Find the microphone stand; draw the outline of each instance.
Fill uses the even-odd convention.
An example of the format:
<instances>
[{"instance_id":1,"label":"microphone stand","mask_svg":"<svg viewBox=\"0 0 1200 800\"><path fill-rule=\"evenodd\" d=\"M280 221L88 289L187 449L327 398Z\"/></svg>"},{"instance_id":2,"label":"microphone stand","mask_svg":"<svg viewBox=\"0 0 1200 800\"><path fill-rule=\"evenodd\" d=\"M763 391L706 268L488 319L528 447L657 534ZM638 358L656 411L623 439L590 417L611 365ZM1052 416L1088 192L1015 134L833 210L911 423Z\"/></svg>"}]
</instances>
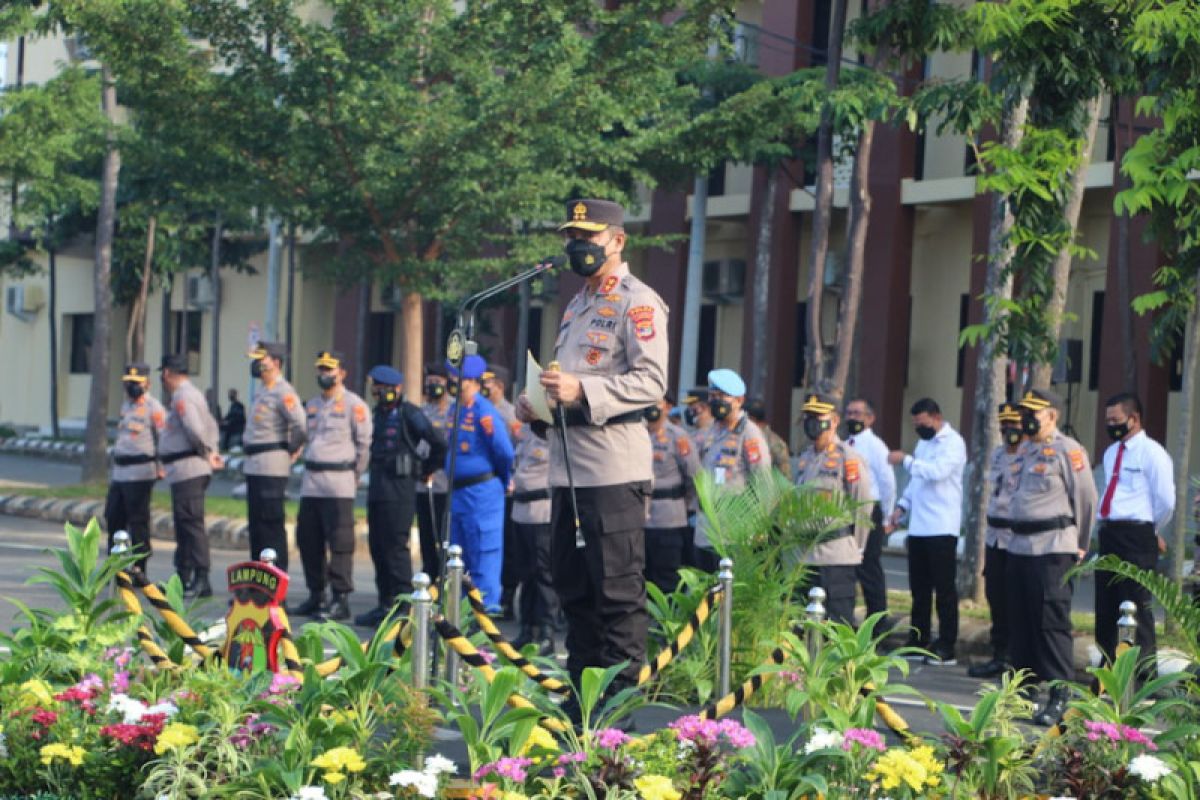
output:
<instances>
[{"instance_id":1,"label":"microphone stand","mask_svg":"<svg viewBox=\"0 0 1200 800\"><path fill-rule=\"evenodd\" d=\"M481 302L561 266L566 260L559 256L548 259L532 268L469 296L460 303L456 316L456 329L451 333L447 348L448 359L458 372L458 376L453 379L458 388L455 398L454 412L449 438L450 455L447 470L447 486L446 503L440 535L436 543L438 553L439 567L437 588L439 600L443 597L447 556L446 552L451 532L452 508L459 442L459 429L462 414L461 391L461 366L466 355L477 355L478 345L474 340L475 322L475 313ZM433 648L433 670L436 674L439 648ZM450 620L456 626L459 620Z\"/></svg>"}]
</instances>

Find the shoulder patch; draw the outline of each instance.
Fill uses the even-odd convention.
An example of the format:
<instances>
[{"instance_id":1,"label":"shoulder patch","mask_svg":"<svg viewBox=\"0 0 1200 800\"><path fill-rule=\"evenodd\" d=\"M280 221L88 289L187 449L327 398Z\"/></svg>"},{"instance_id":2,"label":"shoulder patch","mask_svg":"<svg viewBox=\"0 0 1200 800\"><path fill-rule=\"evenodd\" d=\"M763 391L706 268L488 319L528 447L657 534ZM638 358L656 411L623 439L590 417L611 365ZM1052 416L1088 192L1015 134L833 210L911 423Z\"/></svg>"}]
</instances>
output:
<instances>
[{"instance_id":1,"label":"shoulder patch","mask_svg":"<svg viewBox=\"0 0 1200 800\"><path fill-rule=\"evenodd\" d=\"M606 295L612 292L613 289L617 286L620 281L620 277L616 275L611 275L606 278L599 291L598 294L602 295Z\"/></svg>"},{"instance_id":2,"label":"shoulder patch","mask_svg":"<svg viewBox=\"0 0 1200 800\"><path fill-rule=\"evenodd\" d=\"M509 431L511 436L515 438L519 435L522 429L523 425L519 420L514 419L509 425Z\"/></svg>"},{"instance_id":3,"label":"shoulder patch","mask_svg":"<svg viewBox=\"0 0 1200 800\"><path fill-rule=\"evenodd\" d=\"M479 421L479 425L488 436L494 435L494 422L491 415L485 415L480 417Z\"/></svg>"},{"instance_id":4,"label":"shoulder patch","mask_svg":"<svg viewBox=\"0 0 1200 800\"><path fill-rule=\"evenodd\" d=\"M628 316L633 323L636 338L642 341L649 341L655 337L654 310L653 306L645 305L632 308L628 312Z\"/></svg>"},{"instance_id":5,"label":"shoulder patch","mask_svg":"<svg viewBox=\"0 0 1200 800\"><path fill-rule=\"evenodd\" d=\"M154 426L161 429L165 426L165 417L164 412L160 410L157 410L152 413L152 421Z\"/></svg>"},{"instance_id":6,"label":"shoulder patch","mask_svg":"<svg viewBox=\"0 0 1200 800\"><path fill-rule=\"evenodd\" d=\"M751 438L746 440L745 445L745 451L748 462L752 464L758 464L762 459L761 449L759 446L759 440Z\"/></svg>"},{"instance_id":7,"label":"shoulder patch","mask_svg":"<svg viewBox=\"0 0 1200 800\"><path fill-rule=\"evenodd\" d=\"M845 480L849 483L854 483L860 480L859 462L855 459L847 459L845 462Z\"/></svg>"},{"instance_id":8,"label":"shoulder patch","mask_svg":"<svg viewBox=\"0 0 1200 800\"><path fill-rule=\"evenodd\" d=\"M174 409L177 414L181 416L186 413L187 405L183 399L175 401L174 405Z\"/></svg>"},{"instance_id":9,"label":"shoulder patch","mask_svg":"<svg viewBox=\"0 0 1200 800\"><path fill-rule=\"evenodd\" d=\"M685 435L677 437L676 442L677 450L680 456L687 457L691 452L691 444L687 436Z\"/></svg>"},{"instance_id":10,"label":"shoulder patch","mask_svg":"<svg viewBox=\"0 0 1200 800\"><path fill-rule=\"evenodd\" d=\"M1068 454L1072 466L1075 471L1082 471L1086 465L1086 461L1084 453L1082 449L1078 448L1071 450Z\"/></svg>"},{"instance_id":11,"label":"shoulder patch","mask_svg":"<svg viewBox=\"0 0 1200 800\"><path fill-rule=\"evenodd\" d=\"M308 415L316 415L318 412L318 407L316 403L311 403L306 406L306 411Z\"/></svg>"},{"instance_id":12,"label":"shoulder patch","mask_svg":"<svg viewBox=\"0 0 1200 800\"><path fill-rule=\"evenodd\" d=\"M290 410L290 409L294 408L297 402L297 397L293 394L285 394L283 398L283 402L285 407Z\"/></svg>"},{"instance_id":13,"label":"shoulder patch","mask_svg":"<svg viewBox=\"0 0 1200 800\"><path fill-rule=\"evenodd\" d=\"M365 404L360 403L356 405L355 404L354 413L355 420L360 423L364 423L367 419L367 409Z\"/></svg>"}]
</instances>

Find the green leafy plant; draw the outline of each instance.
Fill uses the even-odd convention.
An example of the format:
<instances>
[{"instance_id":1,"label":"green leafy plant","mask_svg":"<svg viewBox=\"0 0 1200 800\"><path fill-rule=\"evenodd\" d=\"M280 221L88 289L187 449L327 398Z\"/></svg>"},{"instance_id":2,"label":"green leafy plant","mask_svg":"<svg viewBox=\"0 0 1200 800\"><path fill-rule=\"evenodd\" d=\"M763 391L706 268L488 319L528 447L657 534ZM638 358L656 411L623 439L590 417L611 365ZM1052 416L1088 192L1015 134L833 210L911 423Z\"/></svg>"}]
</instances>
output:
<instances>
[{"instance_id":1,"label":"green leafy plant","mask_svg":"<svg viewBox=\"0 0 1200 800\"><path fill-rule=\"evenodd\" d=\"M947 761L952 797L959 790L982 800L1001 800L1005 798L1028 795L1033 790L1035 771L1023 732L1015 721L1030 716L1034 706L1023 694L1025 673L1006 673L998 687L985 687L976 705L966 717L952 704L936 703L947 733L943 737L948 749Z\"/></svg>"}]
</instances>

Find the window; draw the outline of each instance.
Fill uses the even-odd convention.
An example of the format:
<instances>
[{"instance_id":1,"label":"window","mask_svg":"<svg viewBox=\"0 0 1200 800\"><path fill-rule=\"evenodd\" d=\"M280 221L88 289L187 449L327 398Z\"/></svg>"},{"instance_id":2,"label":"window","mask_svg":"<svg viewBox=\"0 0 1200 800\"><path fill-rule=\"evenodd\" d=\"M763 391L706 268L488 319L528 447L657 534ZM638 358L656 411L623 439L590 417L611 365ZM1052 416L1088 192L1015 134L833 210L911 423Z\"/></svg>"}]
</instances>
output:
<instances>
[{"instance_id":1,"label":"window","mask_svg":"<svg viewBox=\"0 0 1200 800\"><path fill-rule=\"evenodd\" d=\"M90 370L90 353L93 340L94 317L92 313L67 315L70 322L70 344L69 367L71 374L87 374Z\"/></svg>"},{"instance_id":2,"label":"window","mask_svg":"<svg viewBox=\"0 0 1200 800\"><path fill-rule=\"evenodd\" d=\"M171 353L178 353L185 352L184 344L188 357L189 372L194 375L198 373L200 367L202 314L198 311L191 311L187 313L177 312L172 313L172 342ZM186 337L184 333L184 319L186 315Z\"/></svg>"},{"instance_id":3,"label":"window","mask_svg":"<svg viewBox=\"0 0 1200 800\"><path fill-rule=\"evenodd\" d=\"M960 297L959 320L958 330L960 341L963 330L967 327L969 319L970 299L969 294L962 294ZM956 387L962 388L964 379L964 375L966 348L965 345L960 344L957 348L956 367Z\"/></svg>"},{"instance_id":4,"label":"window","mask_svg":"<svg viewBox=\"0 0 1200 800\"><path fill-rule=\"evenodd\" d=\"M696 371L697 379L703 386L707 375L715 366L715 350L717 334L717 306L712 304L706 304L701 307ZM693 387L684 387L685 392Z\"/></svg>"},{"instance_id":5,"label":"window","mask_svg":"<svg viewBox=\"0 0 1200 800\"><path fill-rule=\"evenodd\" d=\"M797 302L796 307L796 348L794 360L793 388L804 388L804 381L806 366L807 332L807 323L806 319L807 309L807 302Z\"/></svg>"},{"instance_id":6,"label":"window","mask_svg":"<svg viewBox=\"0 0 1200 800\"><path fill-rule=\"evenodd\" d=\"M1098 386L1101 361L1101 345L1103 325L1103 316L1105 295L1105 291L1095 291L1093 294L1089 356L1088 390L1096 390Z\"/></svg>"},{"instance_id":7,"label":"window","mask_svg":"<svg viewBox=\"0 0 1200 800\"><path fill-rule=\"evenodd\" d=\"M723 161L715 167L708 177L707 182L708 195L713 197L717 196L721 196L725 194L726 173L726 162Z\"/></svg>"},{"instance_id":8,"label":"window","mask_svg":"<svg viewBox=\"0 0 1200 800\"><path fill-rule=\"evenodd\" d=\"M382 364L392 365L393 354L395 314L391 312L373 312L368 315L366 348L367 361L372 366Z\"/></svg>"}]
</instances>

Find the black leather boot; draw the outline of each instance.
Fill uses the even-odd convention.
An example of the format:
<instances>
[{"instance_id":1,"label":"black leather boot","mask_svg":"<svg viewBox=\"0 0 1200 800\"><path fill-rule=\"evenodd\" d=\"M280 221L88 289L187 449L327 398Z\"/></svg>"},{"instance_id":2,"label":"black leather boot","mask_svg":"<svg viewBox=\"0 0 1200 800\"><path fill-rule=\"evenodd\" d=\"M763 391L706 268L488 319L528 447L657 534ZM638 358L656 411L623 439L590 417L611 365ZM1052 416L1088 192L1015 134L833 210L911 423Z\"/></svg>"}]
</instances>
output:
<instances>
[{"instance_id":1,"label":"black leather boot","mask_svg":"<svg viewBox=\"0 0 1200 800\"><path fill-rule=\"evenodd\" d=\"M386 605L381 605L356 616L354 621L357 626L373 628L379 626L387 615L390 608L390 604Z\"/></svg>"},{"instance_id":2,"label":"black leather boot","mask_svg":"<svg viewBox=\"0 0 1200 800\"><path fill-rule=\"evenodd\" d=\"M1069 700L1069 688L1062 686L1055 686L1051 691L1046 703L1033 719L1035 724L1045 727L1050 727L1060 722L1067 708Z\"/></svg>"},{"instance_id":3,"label":"black leather boot","mask_svg":"<svg viewBox=\"0 0 1200 800\"><path fill-rule=\"evenodd\" d=\"M202 569L196 569L192 584L185 590L184 595L187 598L203 598L212 597L213 592L208 575L208 570Z\"/></svg>"},{"instance_id":4,"label":"black leather boot","mask_svg":"<svg viewBox=\"0 0 1200 800\"><path fill-rule=\"evenodd\" d=\"M178 569L176 573L180 580L185 595L190 589L193 582L193 570L189 569Z\"/></svg>"},{"instance_id":5,"label":"black leather boot","mask_svg":"<svg viewBox=\"0 0 1200 800\"><path fill-rule=\"evenodd\" d=\"M322 590L321 592L312 592L306 601L295 608L294 613L301 616L317 617L327 608L325 594Z\"/></svg>"},{"instance_id":6,"label":"black leather boot","mask_svg":"<svg viewBox=\"0 0 1200 800\"><path fill-rule=\"evenodd\" d=\"M519 635L510 642L514 648L519 651L529 644L535 641L535 635L532 625L522 625Z\"/></svg>"},{"instance_id":7,"label":"black leather boot","mask_svg":"<svg viewBox=\"0 0 1200 800\"><path fill-rule=\"evenodd\" d=\"M537 636L535 640L538 646L538 654L543 657L550 657L554 656L556 649L552 626L545 625L540 628Z\"/></svg>"},{"instance_id":8,"label":"black leather boot","mask_svg":"<svg viewBox=\"0 0 1200 800\"><path fill-rule=\"evenodd\" d=\"M351 615L348 603L348 594L335 592L332 596L332 600L327 611L324 616L327 620L342 621L349 620Z\"/></svg>"}]
</instances>

